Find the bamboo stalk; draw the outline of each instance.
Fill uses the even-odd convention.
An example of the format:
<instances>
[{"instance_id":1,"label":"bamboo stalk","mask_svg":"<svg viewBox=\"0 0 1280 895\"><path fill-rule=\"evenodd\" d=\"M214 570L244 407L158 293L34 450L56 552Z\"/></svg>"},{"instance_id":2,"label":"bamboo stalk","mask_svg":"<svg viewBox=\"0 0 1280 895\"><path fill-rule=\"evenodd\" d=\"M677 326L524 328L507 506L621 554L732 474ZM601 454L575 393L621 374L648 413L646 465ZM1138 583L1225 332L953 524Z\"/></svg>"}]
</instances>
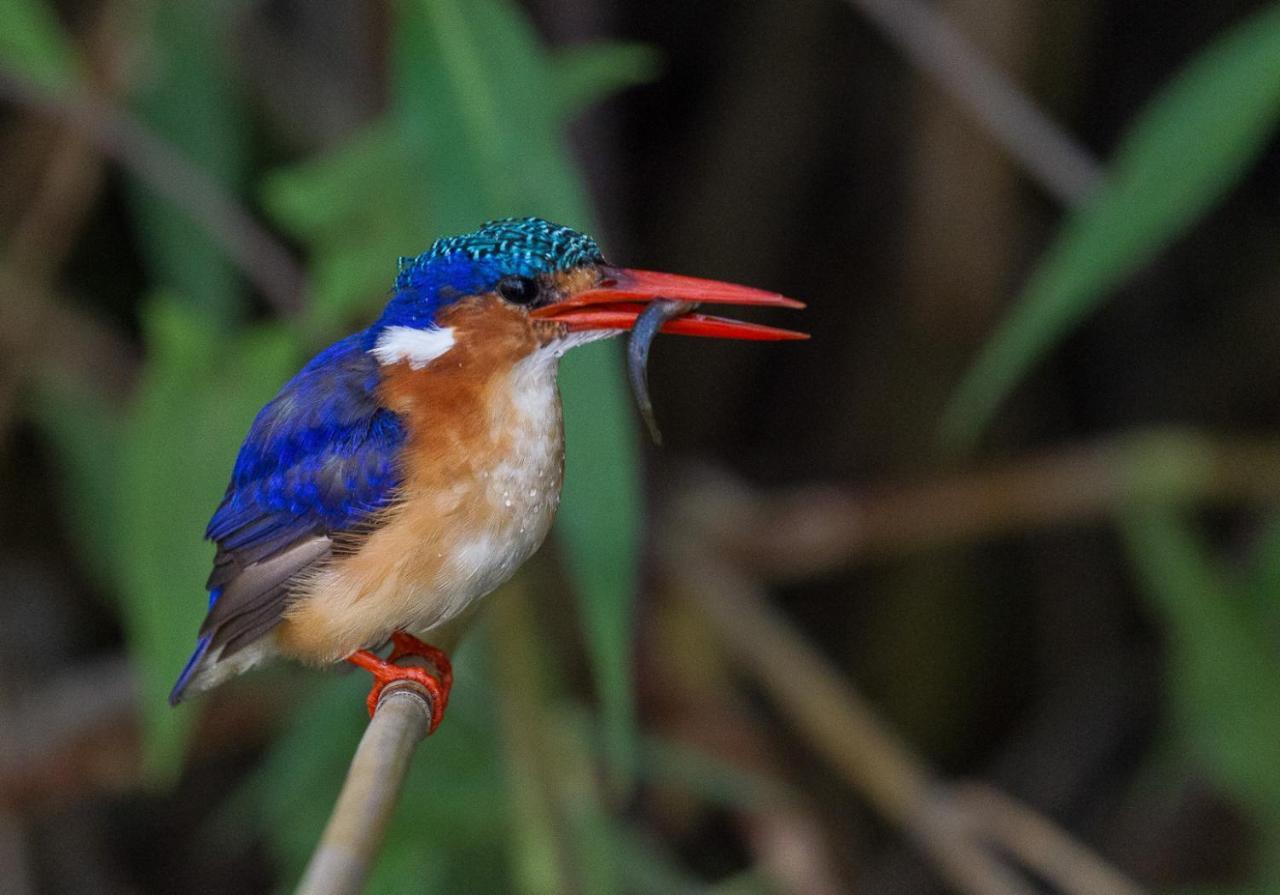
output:
<instances>
[{"instance_id":1,"label":"bamboo stalk","mask_svg":"<svg viewBox=\"0 0 1280 895\"><path fill-rule=\"evenodd\" d=\"M345 781L326 828L297 889L298 895L353 895L363 889L375 861L404 782L414 750L427 732L432 711L431 698L424 688L411 681L396 681L386 687L354 756Z\"/></svg>"}]
</instances>

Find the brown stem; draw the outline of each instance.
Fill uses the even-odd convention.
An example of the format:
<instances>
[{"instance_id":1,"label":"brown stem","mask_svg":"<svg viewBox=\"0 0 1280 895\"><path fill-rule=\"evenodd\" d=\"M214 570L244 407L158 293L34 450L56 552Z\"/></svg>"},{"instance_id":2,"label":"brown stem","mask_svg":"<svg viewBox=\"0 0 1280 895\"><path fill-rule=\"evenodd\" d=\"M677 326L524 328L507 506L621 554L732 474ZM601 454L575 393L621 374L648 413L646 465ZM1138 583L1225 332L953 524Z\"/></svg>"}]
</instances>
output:
<instances>
[{"instance_id":1,"label":"brown stem","mask_svg":"<svg viewBox=\"0 0 1280 895\"><path fill-rule=\"evenodd\" d=\"M669 568L680 581L690 600L705 611L743 672L765 691L817 751L884 816L912 838L953 885L975 895L1029 895L1033 890L1017 868L1006 862L1005 854L1021 858L1027 867L1050 877L1048 870L1061 871L1051 878L1070 885L1062 890L1075 895L1110 895L1140 891L1099 859L1089 855L1086 865L1093 873L1080 873L1080 857L1089 853L1046 820L1020 805L1015 816L1006 810L991 822L976 821L971 799L958 801L914 752L882 723L872 707L769 605L757 582L728 563L718 560L694 537L665 545ZM1031 839L1012 835L1007 822L1012 816L1036 819ZM1117 889L1101 883L1120 879L1126 887ZM1006 798L1003 807L1017 804Z\"/></svg>"},{"instance_id":2,"label":"brown stem","mask_svg":"<svg viewBox=\"0 0 1280 895\"><path fill-rule=\"evenodd\" d=\"M361 891L372 869L404 782L415 747L426 735L431 716L431 698L424 688L410 681L395 681L386 687L356 751L342 789L320 841L312 856L297 890L298 895L352 895Z\"/></svg>"},{"instance_id":3,"label":"brown stem","mask_svg":"<svg viewBox=\"0 0 1280 895\"><path fill-rule=\"evenodd\" d=\"M1021 89L987 60L947 19L921 0L845 0L851 6L863 13L913 64L953 95L1045 190L1068 206L1077 206L1101 183L1102 171L1091 155L1042 111Z\"/></svg>"},{"instance_id":4,"label":"brown stem","mask_svg":"<svg viewBox=\"0 0 1280 895\"><path fill-rule=\"evenodd\" d=\"M970 819L976 835L1005 849L1038 875L1056 886L1061 892L1074 893L1104 892L1112 895L1142 895L1139 888L1039 814L990 786L978 783L953 786L951 799Z\"/></svg>"},{"instance_id":5,"label":"brown stem","mask_svg":"<svg viewBox=\"0 0 1280 895\"><path fill-rule=\"evenodd\" d=\"M1165 504L1210 503L1273 506L1280 504L1280 451L1274 441L1217 438L1192 431L1155 430L1108 438L1089 444L1064 448L997 467L950 476L914 485L882 486L861 492L839 485L797 487L761 496L718 480L695 487L677 507L685 522L705 532L714 545L744 567L775 581L793 580L865 561L953 543L971 542L1046 527L1105 519L1118 508L1146 502Z\"/></svg>"}]
</instances>

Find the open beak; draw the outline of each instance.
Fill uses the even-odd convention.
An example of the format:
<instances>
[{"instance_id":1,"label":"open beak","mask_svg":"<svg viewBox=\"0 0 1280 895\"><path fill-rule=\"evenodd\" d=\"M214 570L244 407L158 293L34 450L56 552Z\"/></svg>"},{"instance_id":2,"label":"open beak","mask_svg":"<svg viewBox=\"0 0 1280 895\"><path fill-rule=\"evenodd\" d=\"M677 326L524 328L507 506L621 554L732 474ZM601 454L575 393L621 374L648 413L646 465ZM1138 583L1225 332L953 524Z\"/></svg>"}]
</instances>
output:
<instances>
[{"instance_id":1,"label":"open beak","mask_svg":"<svg viewBox=\"0 0 1280 895\"><path fill-rule=\"evenodd\" d=\"M572 331L607 330L631 330L627 356L628 375L637 404L655 443L662 443L647 386L647 360L651 343L658 333L750 340L783 340L808 339L808 334L757 324L694 313L699 304L729 304L801 309L805 304L772 292L722 282L672 274L604 266L595 285L555 303L532 311L531 316L558 322Z\"/></svg>"},{"instance_id":2,"label":"open beak","mask_svg":"<svg viewBox=\"0 0 1280 895\"><path fill-rule=\"evenodd\" d=\"M651 303L658 300L696 304L728 304L799 309L806 307L803 303L772 292L717 281L658 272L602 266L602 276L595 286L533 311L531 316L564 324L571 331L632 329ZM666 319L656 331L673 334L747 340L783 340L808 339L808 334L752 323L689 312Z\"/></svg>"}]
</instances>

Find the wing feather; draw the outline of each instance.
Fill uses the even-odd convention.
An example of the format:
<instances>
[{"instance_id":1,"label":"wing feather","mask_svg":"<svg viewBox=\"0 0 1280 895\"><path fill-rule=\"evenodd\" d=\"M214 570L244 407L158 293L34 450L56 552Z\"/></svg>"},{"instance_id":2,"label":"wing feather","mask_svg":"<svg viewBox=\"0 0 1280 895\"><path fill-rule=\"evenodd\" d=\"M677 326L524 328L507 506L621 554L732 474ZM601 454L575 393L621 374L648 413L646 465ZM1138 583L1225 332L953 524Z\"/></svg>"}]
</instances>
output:
<instances>
[{"instance_id":1,"label":"wing feather","mask_svg":"<svg viewBox=\"0 0 1280 895\"><path fill-rule=\"evenodd\" d=\"M199 689L202 673L263 637L280 622L298 575L329 558L336 538L346 542L367 532L380 511L393 503L401 478L398 460L405 433L399 417L379 404L376 391L380 378L377 361L367 353L361 334L335 344L302 369L257 416L239 454L225 495L205 533L218 547L208 584L211 607L201 627L197 652L175 688L170 701L178 701L189 683Z\"/></svg>"}]
</instances>

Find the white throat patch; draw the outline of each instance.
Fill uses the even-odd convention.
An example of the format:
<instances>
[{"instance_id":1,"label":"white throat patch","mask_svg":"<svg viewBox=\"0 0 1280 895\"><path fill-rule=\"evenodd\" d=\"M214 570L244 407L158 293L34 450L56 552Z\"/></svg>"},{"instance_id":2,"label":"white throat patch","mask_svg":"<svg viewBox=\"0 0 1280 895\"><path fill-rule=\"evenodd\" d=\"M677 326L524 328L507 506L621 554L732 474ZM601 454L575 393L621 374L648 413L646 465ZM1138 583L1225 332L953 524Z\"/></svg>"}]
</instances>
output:
<instances>
[{"instance_id":1,"label":"white throat patch","mask_svg":"<svg viewBox=\"0 0 1280 895\"><path fill-rule=\"evenodd\" d=\"M420 329L406 326L389 326L380 333L376 345L370 351L383 366L407 361L412 370L421 369L432 361L448 352L455 344L454 331L452 327Z\"/></svg>"}]
</instances>

